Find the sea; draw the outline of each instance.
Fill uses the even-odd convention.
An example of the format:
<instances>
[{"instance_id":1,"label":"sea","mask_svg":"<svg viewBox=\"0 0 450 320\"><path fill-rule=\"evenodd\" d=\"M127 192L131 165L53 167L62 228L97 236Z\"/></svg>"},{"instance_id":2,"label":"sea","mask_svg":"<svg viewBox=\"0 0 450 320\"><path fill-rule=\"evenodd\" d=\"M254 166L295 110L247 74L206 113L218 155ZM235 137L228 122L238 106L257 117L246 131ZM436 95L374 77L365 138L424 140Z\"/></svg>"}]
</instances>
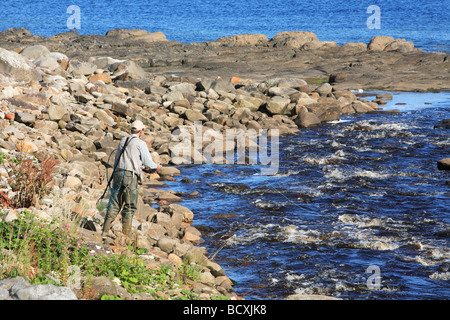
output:
<instances>
[{"instance_id":1,"label":"sea","mask_svg":"<svg viewBox=\"0 0 450 320\"><path fill-rule=\"evenodd\" d=\"M259 165L180 165L181 175L176 181L169 181L167 188L185 195L198 190L198 197L184 197L183 204L195 213L194 223L203 233L203 245L235 283L235 292L248 300L283 299L290 294L319 294L354 300L433 300L450 299L450 173L437 170L437 160L450 157L450 130L434 127L443 119L450 118L450 92L423 93L389 92L394 97L382 108L400 111L345 116L341 119L315 128L302 129L300 134L281 137L278 142L279 168L274 175L261 175ZM347 42L369 42L374 36L385 35L412 41L418 49L433 52L450 52L450 1L336 0L265 0L251 1L193 0L140 1L96 0L44 1L2 0L0 7L0 30L23 27L38 35L49 36L75 29L80 34L103 34L115 28L133 28L163 32L169 40L187 43L217 40L221 37L242 34L265 34L269 39L281 31L313 31L321 41L335 41L340 45ZM369 100L384 92L364 92ZM188 177L191 183L180 183L182 177Z\"/></svg>"},{"instance_id":2,"label":"sea","mask_svg":"<svg viewBox=\"0 0 450 320\"><path fill-rule=\"evenodd\" d=\"M362 1L358 0L258 0L237 1L217 0L193 0L189 1L175 0L158 1L152 0L125 1L119 0L68 0L50 1L2 0L0 4L0 31L14 27L19 28L24 27L36 35L49 36L68 31L74 28L82 35L91 34L103 35L110 30L118 28L138 28L151 32L160 31L164 33L168 40L186 43L209 41L214 41L221 37L242 34L265 34L269 39L283 31L313 31L321 41L335 41L340 45L347 42L369 42L375 35L385 35L413 41L417 47L429 51L450 51L450 0L435 1L381 0Z\"/></svg>"}]
</instances>

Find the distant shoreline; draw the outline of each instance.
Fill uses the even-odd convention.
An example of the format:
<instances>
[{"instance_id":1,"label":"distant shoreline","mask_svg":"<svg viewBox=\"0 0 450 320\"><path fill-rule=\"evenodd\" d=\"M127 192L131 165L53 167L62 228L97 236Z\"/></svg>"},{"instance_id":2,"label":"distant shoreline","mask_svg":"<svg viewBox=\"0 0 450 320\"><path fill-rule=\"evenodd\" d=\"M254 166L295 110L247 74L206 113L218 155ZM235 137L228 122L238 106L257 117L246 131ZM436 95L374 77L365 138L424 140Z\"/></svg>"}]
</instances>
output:
<instances>
[{"instance_id":1,"label":"distant shoreline","mask_svg":"<svg viewBox=\"0 0 450 320\"><path fill-rule=\"evenodd\" d=\"M168 40L163 32L150 32L139 29L116 29L108 31L105 35L81 35L74 30L49 37L34 35L25 28L13 28L0 32L0 47L18 52L31 45L43 45L56 52L60 52L75 60L86 61L92 57L112 57L116 59L133 60L151 74L173 74L214 79L218 77L235 77L259 80L277 76L307 79L319 83L328 82L338 89L345 90L372 90L426 92L434 92L442 90L450 90L450 59L448 54L443 52L426 52L416 48L413 42L386 36L375 36L369 43L359 42L352 42L339 45L334 41L320 41L314 33L305 31L280 32L271 39L262 34L244 34L233 36L222 37L214 41L187 44Z\"/></svg>"}]
</instances>

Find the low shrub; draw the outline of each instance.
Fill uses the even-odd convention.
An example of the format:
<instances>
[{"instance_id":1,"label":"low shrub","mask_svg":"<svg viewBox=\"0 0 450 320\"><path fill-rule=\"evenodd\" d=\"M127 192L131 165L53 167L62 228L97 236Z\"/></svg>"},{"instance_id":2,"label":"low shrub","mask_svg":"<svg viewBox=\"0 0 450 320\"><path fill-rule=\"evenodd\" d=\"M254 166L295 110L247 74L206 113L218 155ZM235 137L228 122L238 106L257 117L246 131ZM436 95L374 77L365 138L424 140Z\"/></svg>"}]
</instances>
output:
<instances>
[{"instance_id":1,"label":"low shrub","mask_svg":"<svg viewBox=\"0 0 450 320\"><path fill-rule=\"evenodd\" d=\"M0 194L3 205L13 208L28 208L36 204L44 195L48 193L53 176L54 167L57 163L54 157L50 155L46 155L40 163L38 160L23 153L21 153L15 158L2 158L3 163L9 175L8 181L7 182L15 196L9 197L4 193Z\"/></svg>"}]
</instances>

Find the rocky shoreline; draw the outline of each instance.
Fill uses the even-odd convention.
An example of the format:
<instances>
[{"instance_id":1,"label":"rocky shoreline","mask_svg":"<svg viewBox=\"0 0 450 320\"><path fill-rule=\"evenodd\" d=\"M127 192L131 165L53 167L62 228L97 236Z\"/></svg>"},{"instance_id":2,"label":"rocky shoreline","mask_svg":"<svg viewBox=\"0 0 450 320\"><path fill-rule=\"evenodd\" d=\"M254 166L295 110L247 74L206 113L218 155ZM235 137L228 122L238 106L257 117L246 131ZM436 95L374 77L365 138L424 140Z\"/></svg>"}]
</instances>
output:
<instances>
[{"instance_id":1,"label":"rocky shoreline","mask_svg":"<svg viewBox=\"0 0 450 320\"><path fill-rule=\"evenodd\" d=\"M71 59L86 61L93 56L112 56L117 59L127 59L132 60L151 73L180 75L213 79L219 76L223 78L239 77L252 79L259 82L269 78L280 77L296 77L302 79L314 79L331 80L335 87L342 90L375 89L395 91L430 91L450 89L450 63L447 53L427 52L415 48L413 43L400 39L384 36L376 36L368 43L347 43L340 46L334 41L321 41L312 32L281 32L271 39L261 34L246 34L220 38L215 41L185 44L168 40L162 32L150 33L144 30L114 29L103 35L79 35L75 30L49 37L33 35L27 30L13 28L0 33L0 47L18 52L28 46L41 44L56 52L61 52Z\"/></svg>"},{"instance_id":2,"label":"rocky shoreline","mask_svg":"<svg viewBox=\"0 0 450 320\"><path fill-rule=\"evenodd\" d=\"M147 250L140 258L149 269L162 265L175 266L185 263L202 266L200 278L188 287L203 300L222 294L230 299L242 299L233 292L233 283L202 245L202 233L192 225L196 214L179 204L186 197L196 197L195 193L187 195L164 189L166 180L176 181L182 173L176 166L185 163L207 163L225 164L230 162L218 151L235 151L239 142L226 140L223 132L232 131L236 133L278 130L280 135L301 134L301 129L340 119L343 114L384 112L381 107L389 95L369 101L348 90L380 86L414 91L450 88L447 55L439 53L425 53L415 49L413 44L400 40L377 38L369 44L347 44L340 47L333 43L320 42L313 33L282 33L270 40L261 35L244 35L219 39L215 42L188 45L167 41L162 33L151 34L141 30L113 30L102 36L81 36L73 31L48 38L33 35L25 29L11 29L0 33L0 149L2 153L13 157L22 152L41 160L47 154L54 155L58 161L51 192L29 210L41 219L52 220L63 209L83 218L79 234L87 245L99 254L124 254L127 250L120 236L121 222L117 221L112 230L120 237L110 243L102 244L100 234L105 210L96 204L105 187L107 170L111 171L112 154L122 137L128 134L129 124L136 119L142 120L149 130L143 138L149 146L154 160L165 165L160 172L146 177L140 189L140 200L133 224L137 246ZM112 289L104 294L120 296L127 299L154 299L146 295L132 295L106 279L99 279L99 286ZM4 280L0 285L0 293L7 299L20 299L12 283ZM374 70L376 77L365 73L365 64L371 69L382 60L389 61L389 73L396 74L395 81L386 76L381 65ZM8 170L1 170L2 192L8 197L15 197L8 183ZM2 208L4 222L20 217L21 209ZM197 124L201 127L202 143L197 146L193 140ZM414 80L402 73L405 67L415 76ZM260 147L248 140L245 150ZM161 293L160 297L169 299L178 293ZM338 69L350 60L358 61L344 67L348 72ZM330 61L324 63L322 54L330 56ZM422 67L412 61L422 61ZM327 63L336 67L328 70ZM358 72L365 74L363 81ZM208 152L212 158L203 157ZM16 280L26 288L22 280ZM307 70L305 59L309 59Z\"/></svg>"}]
</instances>

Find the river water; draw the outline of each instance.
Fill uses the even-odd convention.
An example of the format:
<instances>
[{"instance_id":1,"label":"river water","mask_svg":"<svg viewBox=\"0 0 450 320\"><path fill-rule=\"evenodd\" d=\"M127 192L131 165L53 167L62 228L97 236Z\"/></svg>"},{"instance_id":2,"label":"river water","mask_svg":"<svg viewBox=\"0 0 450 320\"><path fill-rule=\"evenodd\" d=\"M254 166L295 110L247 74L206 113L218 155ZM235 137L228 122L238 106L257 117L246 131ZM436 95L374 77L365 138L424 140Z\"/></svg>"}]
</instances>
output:
<instances>
[{"instance_id":1,"label":"river water","mask_svg":"<svg viewBox=\"0 0 450 320\"><path fill-rule=\"evenodd\" d=\"M204 245L212 255L223 246L214 258L225 270L227 275L236 282L235 292L247 299L281 299L293 293L329 295L346 299L450 299L450 235L442 231L450 230L450 173L437 170L437 161L450 156L450 138L448 130L433 128L440 120L449 117L450 105L450 93L393 93L394 99L384 106L384 110L399 109L401 114L378 114L346 116L339 121L314 128L302 129L302 134L279 138L280 165L277 175L261 176L257 166L233 165L180 165L181 177L188 177L192 183L169 182L169 189L182 192L200 191L199 197L185 198L182 204L195 212L194 224L204 232Z\"/></svg>"}]
</instances>

